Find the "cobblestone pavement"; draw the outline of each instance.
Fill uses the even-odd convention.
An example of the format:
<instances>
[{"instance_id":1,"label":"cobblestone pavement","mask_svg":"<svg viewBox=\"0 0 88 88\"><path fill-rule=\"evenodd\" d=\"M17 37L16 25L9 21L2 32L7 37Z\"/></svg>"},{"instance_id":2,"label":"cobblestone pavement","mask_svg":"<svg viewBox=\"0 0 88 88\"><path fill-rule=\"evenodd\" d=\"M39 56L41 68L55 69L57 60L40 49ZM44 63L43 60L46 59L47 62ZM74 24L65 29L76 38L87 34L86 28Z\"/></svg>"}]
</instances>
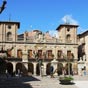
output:
<instances>
[{"instance_id":1,"label":"cobblestone pavement","mask_svg":"<svg viewBox=\"0 0 88 88\"><path fill-rule=\"evenodd\" d=\"M88 76L82 76L84 77L78 76L74 76L74 83L76 84L70 85L64 85L60 84L59 79L58 81L59 77L58 76L54 78L50 78L50 76L45 77L47 76L42 77L38 76L32 76L34 77L31 76L29 77L16 77L4 78L0 78L0 88L88 88Z\"/></svg>"}]
</instances>

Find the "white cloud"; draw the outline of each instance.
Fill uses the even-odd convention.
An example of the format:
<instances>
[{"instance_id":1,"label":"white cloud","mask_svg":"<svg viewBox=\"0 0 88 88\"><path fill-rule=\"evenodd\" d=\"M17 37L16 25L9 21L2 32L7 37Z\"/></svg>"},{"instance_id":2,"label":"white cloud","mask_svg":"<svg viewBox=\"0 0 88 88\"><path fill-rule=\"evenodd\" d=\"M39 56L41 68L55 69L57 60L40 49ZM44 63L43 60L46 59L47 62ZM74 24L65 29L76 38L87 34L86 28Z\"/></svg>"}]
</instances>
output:
<instances>
[{"instance_id":1,"label":"white cloud","mask_svg":"<svg viewBox=\"0 0 88 88\"><path fill-rule=\"evenodd\" d=\"M71 17L73 16L71 15L65 15L62 19L63 22L66 23L73 24L74 25L78 25L78 21L77 21Z\"/></svg>"},{"instance_id":2,"label":"white cloud","mask_svg":"<svg viewBox=\"0 0 88 88\"><path fill-rule=\"evenodd\" d=\"M53 37L58 37L58 32L55 30L49 30L49 34Z\"/></svg>"},{"instance_id":3,"label":"white cloud","mask_svg":"<svg viewBox=\"0 0 88 88\"><path fill-rule=\"evenodd\" d=\"M30 27L31 30L33 27L33 25L28 26Z\"/></svg>"}]
</instances>

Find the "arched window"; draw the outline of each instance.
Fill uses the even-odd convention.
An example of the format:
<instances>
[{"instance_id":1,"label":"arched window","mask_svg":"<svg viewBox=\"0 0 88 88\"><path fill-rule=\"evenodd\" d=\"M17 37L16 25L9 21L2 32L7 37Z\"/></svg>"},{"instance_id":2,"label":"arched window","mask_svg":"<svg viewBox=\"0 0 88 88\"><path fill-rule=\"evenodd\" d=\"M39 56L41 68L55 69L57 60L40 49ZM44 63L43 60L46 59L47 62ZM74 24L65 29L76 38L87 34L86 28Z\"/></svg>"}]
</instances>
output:
<instances>
[{"instance_id":1,"label":"arched window","mask_svg":"<svg viewBox=\"0 0 88 88\"><path fill-rule=\"evenodd\" d=\"M68 59L72 59L72 54L70 50L68 50L67 53L67 57Z\"/></svg>"},{"instance_id":2,"label":"arched window","mask_svg":"<svg viewBox=\"0 0 88 88\"><path fill-rule=\"evenodd\" d=\"M10 49L7 49L7 57L11 57L12 55L12 53Z\"/></svg>"},{"instance_id":3,"label":"arched window","mask_svg":"<svg viewBox=\"0 0 88 88\"><path fill-rule=\"evenodd\" d=\"M41 60L42 57L42 50L38 50L38 55Z\"/></svg>"},{"instance_id":4,"label":"arched window","mask_svg":"<svg viewBox=\"0 0 88 88\"><path fill-rule=\"evenodd\" d=\"M71 42L70 37L71 39L71 35L69 33L66 37L66 40L69 44Z\"/></svg>"},{"instance_id":5,"label":"arched window","mask_svg":"<svg viewBox=\"0 0 88 88\"><path fill-rule=\"evenodd\" d=\"M70 28L67 28L68 33L70 30Z\"/></svg>"},{"instance_id":6,"label":"arched window","mask_svg":"<svg viewBox=\"0 0 88 88\"><path fill-rule=\"evenodd\" d=\"M22 51L23 50L19 49L17 51L17 56L18 58L22 58Z\"/></svg>"},{"instance_id":7,"label":"arched window","mask_svg":"<svg viewBox=\"0 0 88 88\"><path fill-rule=\"evenodd\" d=\"M12 41L12 34L13 33L9 32L7 34L7 41Z\"/></svg>"},{"instance_id":8,"label":"arched window","mask_svg":"<svg viewBox=\"0 0 88 88\"><path fill-rule=\"evenodd\" d=\"M28 50L28 58L32 58L32 50Z\"/></svg>"},{"instance_id":9,"label":"arched window","mask_svg":"<svg viewBox=\"0 0 88 88\"><path fill-rule=\"evenodd\" d=\"M48 59L52 59L52 50L48 50Z\"/></svg>"},{"instance_id":10,"label":"arched window","mask_svg":"<svg viewBox=\"0 0 88 88\"><path fill-rule=\"evenodd\" d=\"M60 50L58 50L57 57L59 59L61 59L62 51Z\"/></svg>"}]
</instances>

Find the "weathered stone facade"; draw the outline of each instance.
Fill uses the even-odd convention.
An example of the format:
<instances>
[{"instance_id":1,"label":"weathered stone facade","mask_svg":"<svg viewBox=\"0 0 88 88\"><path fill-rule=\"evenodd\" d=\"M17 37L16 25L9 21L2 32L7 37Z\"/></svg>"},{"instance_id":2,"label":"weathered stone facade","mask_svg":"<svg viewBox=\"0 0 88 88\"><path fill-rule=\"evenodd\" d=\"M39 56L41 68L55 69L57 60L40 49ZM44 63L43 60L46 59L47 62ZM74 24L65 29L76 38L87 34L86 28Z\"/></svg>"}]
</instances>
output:
<instances>
[{"instance_id":1,"label":"weathered stone facade","mask_svg":"<svg viewBox=\"0 0 88 88\"><path fill-rule=\"evenodd\" d=\"M57 70L58 75L59 75L63 74L63 70L67 71L66 72L67 75L68 73L68 64L70 68L70 74L78 74L78 67L77 63L78 57L78 50L77 33L77 29L78 25L64 24L62 24L56 29L58 33L58 38L50 36L50 34L48 32L44 33L38 30L34 30L30 32L25 31L27 32L24 33L19 35L17 33L18 28L19 30L20 24L19 22L8 22L2 21L4 22L0 22L0 47L1 51L7 51L7 65L8 67L7 70L10 72L10 71L15 72L17 73L18 71L19 70L23 72L24 74L28 73L36 75L40 75L41 73L41 65L39 64L42 64L43 68L43 75L50 75L49 68L53 59L55 59L57 62L57 66L54 70L58 69ZM36 54L37 56L37 57L35 56ZM8 68L12 68L10 69L8 69ZM67 63L69 62L70 64Z\"/></svg>"},{"instance_id":2,"label":"weathered stone facade","mask_svg":"<svg viewBox=\"0 0 88 88\"><path fill-rule=\"evenodd\" d=\"M80 60L82 64L80 68L81 69L83 69L87 71L88 74L88 30L78 35L78 45L79 43L78 52L78 59L80 64Z\"/></svg>"}]
</instances>

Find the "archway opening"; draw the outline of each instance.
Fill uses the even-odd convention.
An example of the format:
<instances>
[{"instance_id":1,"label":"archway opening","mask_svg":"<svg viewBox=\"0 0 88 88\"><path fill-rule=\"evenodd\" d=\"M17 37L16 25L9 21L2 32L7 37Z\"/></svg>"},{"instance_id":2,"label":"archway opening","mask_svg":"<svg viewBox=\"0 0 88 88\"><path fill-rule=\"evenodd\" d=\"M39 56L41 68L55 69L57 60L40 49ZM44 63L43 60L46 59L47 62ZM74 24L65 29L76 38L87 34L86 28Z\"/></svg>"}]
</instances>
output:
<instances>
[{"instance_id":1,"label":"archway opening","mask_svg":"<svg viewBox=\"0 0 88 88\"><path fill-rule=\"evenodd\" d=\"M16 74L19 74L17 73L22 72L22 63L17 63L16 66Z\"/></svg>"},{"instance_id":2,"label":"archway opening","mask_svg":"<svg viewBox=\"0 0 88 88\"><path fill-rule=\"evenodd\" d=\"M70 75L68 74L72 75L73 74L72 71L72 64L71 63L67 63L65 67L66 71L66 75Z\"/></svg>"},{"instance_id":3,"label":"archway opening","mask_svg":"<svg viewBox=\"0 0 88 88\"><path fill-rule=\"evenodd\" d=\"M16 66L16 74L20 74L24 76L29 74L28 73L28 72L24 64L22 63L17 63Z\"/></svg>"},{"instance_id":4,"label":"archway opening","mask_svg":"<svg viewBox=\"0 0 88 88\"><path fill-rule=\"evenodd\" d=\"M36 66L36 75L40 75L40 67L39 62Z\"/></svg>"},{"instance_id":5,"label":"archway opening","mask_svg":"<svg viewBox=\"0 0 88 88\"><path fill-rule=\"evenodd\" d=\"M58 63L57 66L57 71L58 75L62 75L63 65L62 63Z\"/></svg>"},{"instance_id":6,"label":"archway opening","mask_svg":"<svg viewBox=\"0 0 88 88\"><path fill-rule=\"evenodd\" d=\"M51 63L48 63L46 67L46 74L49 75L50 75L50 69Z\"/></svg>"},{"instance_id":7,"label":"archway opening","mask_svg":"<svg viewBox=\"0 0 88 88\"><path fill-rule=\"evenodd\" d=\"M4 59L0 57L0 74L5 74L6 69L7 65L6 67L7 64L5 63L7 63Z\"/></svg>"},{"instance_id":8,"label":"archway opening","mask_svg":"<svg viewBox=\"0 0 88 88\"><path fill-rule=\"evenodd\" d=\"M8 62L6 66L8 67L6 69L8 73L12 76L13 74L13 64L9 62Z\"/></svg>"},{"instance_id":9,"label":"archway opening","mask_svg":"<svg viewBox=\"0 0 88 88\"><path fill-rule=\"evenodd\" d=\"M28 73L30 74L34 74L34 67L32 63L28 63Z\"/></svg>"},{"instance_id":10,"label":"archway opening","mask_svg":"<svg viewBox=\"0 0 88 88\"><path fill-rule=\"evenodd\" d=\"M40 65L39 62L36 66L36 75L40 75Z\"/></svg>"}]
</instances>

